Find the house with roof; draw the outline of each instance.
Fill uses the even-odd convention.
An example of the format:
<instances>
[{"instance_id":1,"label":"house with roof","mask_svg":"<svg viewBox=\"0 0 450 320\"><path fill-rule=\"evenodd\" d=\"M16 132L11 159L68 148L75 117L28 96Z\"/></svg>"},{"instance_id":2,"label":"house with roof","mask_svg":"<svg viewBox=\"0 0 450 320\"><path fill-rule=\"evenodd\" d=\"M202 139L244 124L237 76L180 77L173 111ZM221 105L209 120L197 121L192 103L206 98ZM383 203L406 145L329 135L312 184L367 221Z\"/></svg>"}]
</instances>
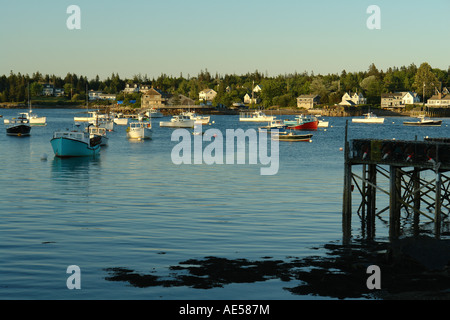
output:
<instances>
[{"instance_id":1,"label":"house with roof","mask_svg":"<svg viewBox=\"0 0 450 320\"><path fill-rule=\"evenodd\" d=\"M61 88L56 88L53 84L45 83L47 84L43 84L43 86L42 95L47 96L56 96L54 97L64 96L64 90Z\"/></svg>"},{"instance_id":2,"label":"house with roof","mask_svg":"<svg viewBox=\"0 0 450 320\"><path fill-rule=\"evenodd\" d=\"M339 105L344 106L355 106L360 105L367 104L367 99L362 95L364 94L355 92L354 94L348 93L347 92L343 95L342 100L339 104Z\"/></svg>"},{"instance_id":3,"label":"house with roof","mask_svg":"<svg viewBox=\"0 0 450 320\"><path fill-rule=\"evenodd\" d=\"M260 85L256 85L253 89L254 94L255 93L258 93L262 91L262 87Z\"/></svg>"},{"instance_id":4,"label":"house with roof","mask_svg":"<svg viewBox=\"0 0 450 320\"><path fill-rule=\"evenodd\" d=\"M253 95L247 93L244 97L244 99L243 99L245 104L253 104L251 103L255 104L258 103L259 99L254 97Z\"/></svg>"},{"instance_id":5,"label":"house with roof","mask_svg":"<svg viewBox=\"0 0 450 320\"><path fill-rule=\"evenodd\" d=\"M98 91L90 90L88 93L88 99L91 101L96 100L100 100L99 95L103 93L102 91Z\"/></svg>"},{"instance_id":6,"label":"house with roof","mask_svg":"<svg viewBox=\"0 0 450 320\"><path fill-rule=\"evenodd\" d=\"M141 93L145 93L151 89L152 87L149 85L140 85L139 88L139 92Z\"/></svg>"},{"instance_id":7,"label":"house with roof","mask_svg":"<svg viewBox=\"0 0 450 320\"><path fill-rule=\"evenodd\" d=\"M123 92L127 94L138 93L139 91L139 85L135 84L131 84L127 83L123 91Z\"/></svg>"},{"instance_id":8,"label":"house with roof","mask_svg":"<svg viewBox=\"0 0 450 320\"><path fill-rule=\"evenodd\" d=\"M167 105L170 95L158 89L152 88L150 88L146 93L142 95L141 102L141 107L144 108L154 108L152 107L158 108Z\"/></svg>"},{"instance_id":9,"label":"house with roof","mask_svg":"<svg viewBox=\"0 0 450 320\"><path fill-rule=\"evenodd\" d=\"M312 94L310 95L302 95L297 98L297 107L300 108L309 109L313 109L316 105L320 103L320 97L321 96Z\"/></svg>"},{"instance_id":10,"label":"house with roof","mask_svg":"<svg viewBox=\"0 0 450 320\"><path fill-rule=\"evenodd\" d=\"M429 98L427 102L427 106L430 107L441 107L439 108L446 107L450 107L450 92L448 88L444 88L443 90L439 91L437 90L436 94Z\"/></svg>"},{"instance_id":11,"label":"house with roof","mask_svg":"<svg viewBox=\"0 0 450 320\"><path fill-rule=\"evenodd\" d=\"M420 99L416 92L406 92L384 93L381 96L381 108L386 109L396 109L403 108L407 105L412 105L418 103L420 103Z\"/></svg>"},{"instance_id":12,"label":"house with roof","mask_svg":"<svg viewBox=\"0 0 450 320\"><path fill-rule=\"evenodd\" d=\"M173 94L168 100L167 104L170 105L178 105L187 106L191 105L191 106L195 105L195 101L192 99L184 95L180 94Z\"/></svg>"},{"instance_id":13,"label":"house with roof","mask_svg":"<svg viewBox=\"0 0 450 320\"><path fill-rule=\"evenodd\" d=\"M52 84L43 84L43 86L42 95L47 96L53 96L54 94L54 85Z\"/></svg>"},{"instance_id":14,"label":"house with roof","mask_svg":"<svg viewBox=\"0 0 450 320\"><path fill-rule=\"evenodd\" d=\"M217 94L217 92L212 89L203 89L199 94L199 100L205 102L212 102L216 96Z\"/></svg>"}]
</instances>

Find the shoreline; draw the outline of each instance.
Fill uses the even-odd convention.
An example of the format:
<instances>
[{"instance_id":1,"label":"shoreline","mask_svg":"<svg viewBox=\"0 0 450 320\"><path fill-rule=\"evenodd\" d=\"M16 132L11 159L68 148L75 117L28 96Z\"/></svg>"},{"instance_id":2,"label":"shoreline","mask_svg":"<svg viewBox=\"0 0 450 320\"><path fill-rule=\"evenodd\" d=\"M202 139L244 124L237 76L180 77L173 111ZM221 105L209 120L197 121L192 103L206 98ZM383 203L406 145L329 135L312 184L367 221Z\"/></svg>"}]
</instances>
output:
<instances>
[{"instance_id":1,"label":"shoreline","mask_svg":"<svg viewBox=\"0 0 450 320\"><path fill-rule=\"evenodd\" d=\"M282 109L265 109L264 112L269 115L292 115L307 114L318 115L326 117L359 117L364 115L365 113L372 112L378 116L387 117L416 117L423 114L429 117L434 117L445 118L450 117L450 109L440 108L442 109L432 109L427 111L417 110L417 109L408 111L396 112L382 109L354 108L326 107L325 108L308 110L304 109L294 109L290 108ZM148 108L140 108L124 107L113 105L107 105L105 106L90 106L88 110L97 110L128 114L135 114L145 112ZM200 114L223 115L237 115L241 112L250 112L257 109L222 109L211 108L195 110ZM52 106L38 105L34 105L31 109L86 109L86 105L56 105ZM0 109L28 109L26 104L1 103ZM161 108L161 112L165 115L171 115L178 114L181 109Z\"/></svg>"}]
</instances>

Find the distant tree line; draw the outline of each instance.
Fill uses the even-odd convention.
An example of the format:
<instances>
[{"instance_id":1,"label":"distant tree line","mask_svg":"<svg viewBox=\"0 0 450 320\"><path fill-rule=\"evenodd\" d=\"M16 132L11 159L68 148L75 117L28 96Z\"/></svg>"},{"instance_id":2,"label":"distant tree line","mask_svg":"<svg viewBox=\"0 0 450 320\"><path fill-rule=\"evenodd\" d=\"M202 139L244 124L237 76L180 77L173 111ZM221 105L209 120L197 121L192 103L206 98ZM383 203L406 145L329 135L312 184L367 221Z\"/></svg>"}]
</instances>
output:
<instances>
[{"instance_id":1,"label":"distant tree line","mask_svg":"<svg viewBox=\"0 0 450 320\"><path fill-rule=\"evenodd\" d=\"M439 88L450 84L450 69L444 70L431 67L428 63L424 62L418 67L413 64L406 66L389 68L383 72L372 63L366 71L350 72L343 70L340 74L314 75L314 73L293 73L271 77L258 71L241 75L231 74L221 75L217 73L213 75L207 70L201 70L194 78L189 75L185 78L181 73L178 77L162 74L157 78L150 79L146 76L139 74L127 79L121 79L119 75L114 73L105 80L100 80L98 75L93 79L89 79L85 76L69 73L63 78L55 75L46 75L36 72L31 75L15 74L12 70L9 75L0 76L0 102L22 102L27 100L28 91L28 84L32 96L38 96L42 89L42 85L46 83L52 84L57 88L64 88L65 98L73 100L83 98L86 94L86 89L116 94L120 94L127 83L152 86L170 94L181 94L196 100L200 91L207 88L213 89L218 93L213 103L230 106L234 103L243 102L243 98L247 93L251 95L254 85L261 85L262 91L257 95L260 101L259 105L266 107L276 106L283 107L296 107L296 97L306 94L315 94L320 95L322 104L332 105L340 102L344 92L361 92L367 99L369 104L375 105L380 104L380 98L382 93L402 91L416 91L421 97L425 92L425 98L429 98Z\"/></svg>"}]
</instances>

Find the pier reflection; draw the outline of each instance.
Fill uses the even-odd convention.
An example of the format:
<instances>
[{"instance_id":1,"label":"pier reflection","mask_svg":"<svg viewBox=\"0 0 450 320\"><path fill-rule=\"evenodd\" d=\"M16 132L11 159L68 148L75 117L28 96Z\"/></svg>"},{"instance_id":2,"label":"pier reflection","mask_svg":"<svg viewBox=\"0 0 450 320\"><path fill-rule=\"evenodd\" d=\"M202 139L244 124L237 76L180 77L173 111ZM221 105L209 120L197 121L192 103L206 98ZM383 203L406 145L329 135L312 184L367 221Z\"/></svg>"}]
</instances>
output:
<instances>
[{"instance_id":1,"label":"pier reflection","mask_svg":"<svg viewBox=\"0 0 450 320\"><path fill-rule=\"evenodd\" d=\"M330 243L325 245L326 255L301 258L290 257L285 260L271 260L269 256L260 260L232 259L217 257L206 257L200 260L190 259L170 267L170 277L157 275L156 271L144 273L121 267L103 269L109 274L104 279L108 281L126 282L135 287L142 288L159 286L164 287L188 287L196 289L213 289L235 283L249 283L279 280L286 284L284 289L295 295L328 297L340 299L356 298L379 299L449 299L450 277L448 270L450 259L450 240L441 240L423 236L394 241L378 242L361 240L345 245ZM367 288L367 268L371 265L378 265L383 271L382 290L373 291Z\"/></svg>"}]
</instances>

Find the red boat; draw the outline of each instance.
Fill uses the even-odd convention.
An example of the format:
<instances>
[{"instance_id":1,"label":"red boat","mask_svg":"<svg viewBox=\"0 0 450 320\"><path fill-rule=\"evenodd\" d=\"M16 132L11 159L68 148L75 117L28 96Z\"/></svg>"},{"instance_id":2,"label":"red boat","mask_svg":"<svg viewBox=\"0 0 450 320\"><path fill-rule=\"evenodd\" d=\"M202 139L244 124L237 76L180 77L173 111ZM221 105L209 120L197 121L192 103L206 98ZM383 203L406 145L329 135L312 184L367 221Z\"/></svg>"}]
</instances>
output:
<instances>
[{"instance_id":1,"label":"red boat","mask_svg":"<svg viewBox=\"0 0 450 320\"><path fill-rule=\"evenodd\" d=\"M295 120L285 120L284 122L288 129L301 130L305 130L314 131L318 129L318 124L319 122L317 118L313 116L307 115L300 115L295 118Z\"/></svg>"}]
</instances>

